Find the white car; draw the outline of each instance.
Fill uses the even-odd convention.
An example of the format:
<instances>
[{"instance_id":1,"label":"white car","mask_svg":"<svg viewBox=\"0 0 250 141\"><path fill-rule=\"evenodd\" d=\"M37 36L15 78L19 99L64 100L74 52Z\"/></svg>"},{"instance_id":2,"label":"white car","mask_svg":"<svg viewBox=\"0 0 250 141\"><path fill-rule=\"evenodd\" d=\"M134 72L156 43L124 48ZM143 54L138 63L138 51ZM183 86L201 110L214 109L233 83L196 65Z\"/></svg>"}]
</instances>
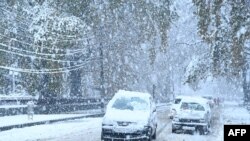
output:
<instances>
[{"instance_id":1,"label":"white car","mask_svg":"<svg viewBox=\"0 0 250 141\"><path fill-rule=\"evenodd\" d=\"M177 131L178 130L184 130L199 131L201 135L202 134L207 134L211 125L211 110L209 104L207 100L200 97L194 98L195 97L191 98L188 98L182 99L179 113L173 117L172 124L172 131L173 133Z\"/></svg>"},{"instance_id":2,"label":"white car","mask_svg":"<svg viewBox=\"0 0 250 141\"><path fill-rule=\"evenodd\" d=\"M156 120L156 107L154 102L150 94L146 93L135 92L120 90L114 96L110 101L107 106L106 114L104 115L102 123L102 127L101 140L132 140L136 139L146 141L150 141L156 138L157 121Z\"/></svg>"},{"instance_id":3,"label":"white car","mask_svg":"<svg viewBox=\"0 0 250 141\"><path fill-rule=\"evenodd\" d=\"M173 118L179 111L181 102L183 98L188 98L191 96L178 95L180 96L176 96L172 104L171 103L169 118L172 119L173 119Z\"/></svg>"}]
</instances>

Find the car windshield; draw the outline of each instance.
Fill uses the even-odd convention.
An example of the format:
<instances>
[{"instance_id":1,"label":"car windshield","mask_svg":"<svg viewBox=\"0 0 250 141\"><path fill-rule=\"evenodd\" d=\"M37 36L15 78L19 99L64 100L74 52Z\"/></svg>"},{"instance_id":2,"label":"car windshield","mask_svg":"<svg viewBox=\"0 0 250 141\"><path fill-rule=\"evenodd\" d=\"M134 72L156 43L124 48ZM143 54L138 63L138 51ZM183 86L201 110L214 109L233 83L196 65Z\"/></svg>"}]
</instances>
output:
<instances>
[{"instance_id":1,"label":"car windshield","mask_svg":"<svg viewBox=\"0 0 250 141\"><path fill-rule=\"evenodd\" d=\"M192 110L201 111L205 111L205 108L201 105L197 103L193 102L183 102L181 106L181 109L184 110Z\"/></svg>"},{"instance_id":2,"label":"car windshield","mask_svg":"<svg viewBox=\"0 0 250 141\"><path fill-rule=\"evenodd\" d=\"M112 104L112 108L118 109L121 110L136 110L134 111L141 110L147 110L148 108L148 104L149 106L148 102L143 99L139 97L129 97L131 98L125 97L121 97L117 99L116 99L113 105Z\"/></svg>"}]
</instances>

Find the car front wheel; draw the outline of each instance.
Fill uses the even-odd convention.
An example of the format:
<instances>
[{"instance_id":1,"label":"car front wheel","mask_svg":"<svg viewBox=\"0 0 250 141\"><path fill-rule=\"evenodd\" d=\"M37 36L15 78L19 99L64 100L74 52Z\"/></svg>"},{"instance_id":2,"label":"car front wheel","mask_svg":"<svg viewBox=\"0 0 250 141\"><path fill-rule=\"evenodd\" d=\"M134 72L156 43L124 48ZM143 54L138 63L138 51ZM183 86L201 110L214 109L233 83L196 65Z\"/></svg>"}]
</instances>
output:
<instances>
[{"instance_id":1,"label":"car front wheel","mask_svg":"<svg viewBox=\"0 0 250 141\"><path fill-rule=\"evenodd\" d=\"M146 141L152 141L152 136L149 136L148 140Z\"/></svg>"},{"instance_id":2,"label":"car front wheel","mask_svg":"<svg viewBox=\"0 0 250 141\"><path fill-rule=\"evenodd\" d=\"M157 127L157 125L156 123L154 134L153 133L152 139L154 139L155 141L156 137Z\"/></svg>"},{"instance_id":3,"label":"car front wheel","mask_svg":"<svg viewBox=\"0 0 250 141\"><path fill-rule=\"evenodd\" d=\"M155 141L156 137L156 131L155 131L152 137L152 139L154 139Z\"/></svg>"},{"instance_id":4,"label":"car front wheel","mask_svg":"<svg viewBox=\"0 0 250 141\"><path fill-rule=\"evenodd\" d=\"M201 135L205 135L208 134L209 129L208 125L201 127L197 130L199 130L199 134Z\"/></svg>"},{"instance_id":5,"label":"car front wheel","mask_svg":"<svg viewBox=\"0 0 250 141\"><path fill-rule=\"evenodd\" d=\"M149 128L148 129L148 133L146 134L147 138L147 140L145 141L152 141L153 138L154 140L154 135L156 137L155 133L156 135L156 132L153 134L152 135L153 131L153 128L151 127ZM156 131L156 129L154 130Z\"/></svg>"},{"instance_id":6,"label":"car front wheel","mask_svg":"<svg viewBox=\"0 0 250 141\"><path fill-rule=\"evenodd\" d=\"M172 126L172 133L176 133L176 128L174 128L173 124Z\"/></svg>"}]
</instances>

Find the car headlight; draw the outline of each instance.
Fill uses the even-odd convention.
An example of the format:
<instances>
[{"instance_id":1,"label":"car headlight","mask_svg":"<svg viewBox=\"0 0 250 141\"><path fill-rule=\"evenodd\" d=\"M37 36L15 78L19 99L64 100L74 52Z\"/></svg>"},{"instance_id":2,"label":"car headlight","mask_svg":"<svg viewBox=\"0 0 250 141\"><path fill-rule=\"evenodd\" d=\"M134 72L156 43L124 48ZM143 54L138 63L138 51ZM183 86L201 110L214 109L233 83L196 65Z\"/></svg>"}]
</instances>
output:
<instances>
[{"instance_id":1,"label":"car headlight","mask_svg":"<svg viewBox=\"0 0 250 141\"><path fill-rule=\"evenodd\" d=\"M140 125L146 127L150 125L150 120L148 119L144 120L142 120L137 122L133 122L134 125Z\"/></svg>"},{"instance_id":2,"label":"car headlight","mask_svg":"<svg viewBox=\"0 0 250 141\"><path fill-rule=\"evenodd\" d=\"M143 133L149 135L152 133L152 128L149 126L144 126L144 128L142 132Z\"/></svg>"},{"instance_id":3,"label":"car headlight","mask_svg":"<svg viewBox=\"0 0 250 141\"><path fill-rule=\"evenodd\" d=\"M201 124L202 123L205 123L205 119L200 119Z\"/></svg>"},{"instance_id":4,"label":"car headlight","mask_svg":"<svg viewBox=\"0 0 250 141\"><path fill-rule=\"evenodd\" d=\"M102 126L113 126L113 124L103 123L102 122Z\"/></svg>"},{"instance_id":5,"label":"car headlight","mask_svg":"<svg viewBox=\"0 0 250 141\"><path fill-rule=\"evenodd\" d=\"M113 123L115 123L111 120L105 117L104 117L102 122L102 126L113 126Z\"/></svg>"}]
</instances>

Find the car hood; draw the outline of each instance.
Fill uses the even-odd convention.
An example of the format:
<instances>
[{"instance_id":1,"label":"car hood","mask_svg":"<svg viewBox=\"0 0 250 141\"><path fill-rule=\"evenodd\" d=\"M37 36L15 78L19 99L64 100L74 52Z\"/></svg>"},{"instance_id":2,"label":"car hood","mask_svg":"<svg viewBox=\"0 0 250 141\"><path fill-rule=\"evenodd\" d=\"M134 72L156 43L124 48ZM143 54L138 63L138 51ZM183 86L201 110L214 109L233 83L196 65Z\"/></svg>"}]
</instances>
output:
<instances>
[{"instance_id":1,"label":"car hood","mask_svg":"<svg viewBox=\"0 0 250 141\"><path fill-rule=\"evenodd\" d=\"M192 119L200 119L204 118L205 112L206 111L202 111L188 110L182 110L178 113L177 117L179 118Z\"/></svg>"},{"instance_id":2,"label":"car hood","mask_svg":"<svg viewBox=\"0 0 250 141\"><path fill-rule=\"evenodd\" d=\"M149 119L150 113L149 111L139 111L123 110L119 110L111 109L113 110L108 110L105 115L103 119L103 122L127 122L140 123L142 122L147 123Z\"/></svg>"}]
</instances>

